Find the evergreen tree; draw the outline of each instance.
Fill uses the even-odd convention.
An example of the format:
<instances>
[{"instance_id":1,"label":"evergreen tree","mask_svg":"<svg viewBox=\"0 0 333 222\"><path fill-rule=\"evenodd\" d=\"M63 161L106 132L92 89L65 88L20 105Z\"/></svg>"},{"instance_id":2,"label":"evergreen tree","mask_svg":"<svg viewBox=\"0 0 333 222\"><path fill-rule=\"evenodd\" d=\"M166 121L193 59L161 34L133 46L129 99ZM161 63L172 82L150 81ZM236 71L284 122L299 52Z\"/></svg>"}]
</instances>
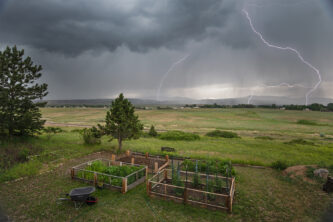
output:
<instances>
[{"instance_id":1,"label":"evergreen tree","mask_svg":"<svg viewBox=\"0 0 333 222\"><path fill-rule=\"evenodd\" d=\"M148 133L149 135L153 137L157 137L158 135L157 131L156 131L154 126L152 124L151 127Z\"/></svg>"},{"instance_id":2,"label":"evergreen tree","mask_svg":"<svg viewBox=\"0 0 333 222\"><path fill-rule=\"evenodd\" d=\"M41 130L45 121L41 119L41 114L38 108L45 106L46 102L34 102L38 99L41 99L47 95L47 84L39 84L34 81L38 80L41 76L42 67L34 64L30 57L23 58L24 54L24 50L18 50L16 46L12 48L8 47L2 52L0 50L0 134L5 136L24 135L31 135L37 131Z\"/></svg>"},{"instance_id":3,"label":"evergreen tree","mask_svg":"<svg viewBox=\"0 0 333 222\"><path fill-rule=\"evenodd\" d=\"M99 125L99 126L104 132L104 134L109 135L118 140L118 145L120 151L122 148L122 141L126 139L138 139L144 126L140 122L137 115L133 114L135 113L134 107L128 100L124 98L123 94L121 93L118 98L115 99L112 103L110 109L107 113L106 118L106 125L103 127Z\"/></svg>"}]
</instances>

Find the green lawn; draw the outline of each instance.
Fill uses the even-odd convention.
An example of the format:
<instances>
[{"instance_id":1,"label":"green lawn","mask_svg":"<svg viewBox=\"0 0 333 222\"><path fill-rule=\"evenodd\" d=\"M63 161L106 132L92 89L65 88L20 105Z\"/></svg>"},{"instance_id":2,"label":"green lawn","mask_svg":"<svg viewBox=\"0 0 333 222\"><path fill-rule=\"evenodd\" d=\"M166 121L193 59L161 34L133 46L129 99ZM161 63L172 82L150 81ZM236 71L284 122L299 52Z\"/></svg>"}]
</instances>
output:
<instances>
[{"instance_id":1,"label":"green lawn","mask_svg":"<svg viewBox=\"0 0 333 222\"><path fill-rule=\"evenodd\" d=\"M73 203L67 202L58 205L56 200L63 193L69 192L70 189L85 185L70 179L68 169L72 166L90 158L81 158L70 161L65 161L63 165L51 172L21 181L0 185L1 200L7 213L16 221L171 221L278 221L316 221L320 218L329 202L330 197L320 191L320 185L305 183L297 179L292 179L282 176L280 172L270 169L256 169L236 167L237 172L235 201L233 207L233 214L228 214L223 211L213 211L197 207L189 206L160 199L152 199L147 196L144 183L125 194L114 191L104 190L97 191L96 195L100 202L94 207L84 206L78 210L74 210Z\"/></svg>"},{"instance_id":2,"label":"green lawn","mask_svg":"<svg viewBox=\"0 0 333 222\"><path fill-rule=\"evenodd\" d=\"M322 184L317 182L313 184L303 181L298 177L292 179L278 171L270 169L265 170L236 167L237 174L236 183L236 198L232 215L174 203L167 201L148 198L145 193L145 186L141 185L125 195L112 191L98 191L99 204L91 208L85 207L77 211L69 204L58 205L55 200L62 192L68 192L71 188L85 185L70 180L68 170L72 166L87 158L88 154L101 151L116 152L117 140L111 142L104 136L100 145L84 145L80 134L71 130L103 123L107 109L95 108L42 108L43 118L47 119L47 125L61 127L66 131L48 138L45 134L25 140L0 143L0 156L16 153L18 157L22 150L36 155L26 162L14 165L8 170L0 170L0 206L16 221L68 221L73 219L80 221L103 221L107 220L122 221L172 221L176 219L180 221L318 221L328 204L331 197L320 191ZM200 140L192 141L167 141L154 138L143 138L124 142L124 149L160 154L160 146L168 146L176 148L176 155L197 158L230 159L234 163L241 163L267 166L278 160L286 161L290 165L316 165L329 167L333 165L333 113L260 109L185 109L183 110L138 110L137 114L147 130L152 123L158 131L179 130L200 134ZM203 135L215 129L230 130L237 133L242 138L211 138ZM303 139L309 142L308 144L287 143L294 139ZM316 125L298 124L298 120L311 120ZM29 177L9 184L1 182L27 176ZM258 137L269 136L273 140L258 139ZM0 162L0 166L8 160L6 155ZM36 175L42 172L47 172L41 175Z\"/></svg>"}]
</instances>

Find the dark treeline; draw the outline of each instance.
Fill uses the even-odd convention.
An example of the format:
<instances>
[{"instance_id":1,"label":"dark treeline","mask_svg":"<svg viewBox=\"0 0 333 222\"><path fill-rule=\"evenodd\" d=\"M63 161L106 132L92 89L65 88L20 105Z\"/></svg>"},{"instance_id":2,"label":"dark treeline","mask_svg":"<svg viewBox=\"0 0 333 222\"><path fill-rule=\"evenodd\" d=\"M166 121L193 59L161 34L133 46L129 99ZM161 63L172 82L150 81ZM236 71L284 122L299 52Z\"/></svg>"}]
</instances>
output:
<instances>
[{"instance_id":1,"label":"dark treeline","mask_svg":"<svg viewBox=\"0 0 333 222\"><path fill-rule=\"evenodd\" d=\"M322 104L314 103L310 105L293 105L295 104L287 105L278 105L274 104L270 105L255 105L249 104L227 105L220 105L215 103L213 104L205 104L201 105L193 104L187 104L182 108L260 108L275 109L296 110L305 110L329 112L333 111L333 103L330 103L326 106ZM72 108L106 108L110 106L105 105L84 105L86 104L78 105L71 105L65 104L67 105L47 105L47 107L56 108L63 108L61 107ZM165 110L177 108L179 108L182 106L170 107L172 106L161 107L159 106L155 107L135 106L136 109L152 109Z\"/></svg>"},{"instance_id":2,"label":"dark treeline","mask_svg":"<svg viewBox=\"0 0 333 222\"><path fill-rule=\"evenodd\" d=\"M314 103L310 105L292 105L294 104L288 105L280 105L280 106L275 104L269 105L256 105L248 104L228 105L220 105L215 103L213 104L209 104L201 105L198 107L203 108L263 108L276 109L295 110L302 110L321 111L333 111L333 103L330 103L326 106L322 104ZM185 107L194 107L197 105L185 105Z\"/></svg>"}]
</instances>

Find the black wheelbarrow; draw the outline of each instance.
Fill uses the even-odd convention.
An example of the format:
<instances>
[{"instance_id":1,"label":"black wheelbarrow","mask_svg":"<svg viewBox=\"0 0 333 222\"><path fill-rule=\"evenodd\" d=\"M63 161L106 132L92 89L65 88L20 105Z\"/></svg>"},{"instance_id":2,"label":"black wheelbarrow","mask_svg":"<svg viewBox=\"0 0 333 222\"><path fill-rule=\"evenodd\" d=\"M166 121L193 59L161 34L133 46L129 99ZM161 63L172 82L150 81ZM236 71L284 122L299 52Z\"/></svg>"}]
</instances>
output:
<instances>
[{"instance_id":1,"label":"black wheelbarrow","mask_svg":"<svg viewBox=\"0 0 333 222\"><path fill-rule=\"evenodd\" d=\"M64 198L59 198L58 201L69 201L69 200L73 201L76 209L77 209L82 206L83 203L85 203L88 205L92 205L96 203L97 203L98 199L92 196L90 196L90 195L95 192L95 187L94 187L88 186L90 187L83 187L72 189L68 194L64 194L67 196Z\"/></svg>"}]
</instances>

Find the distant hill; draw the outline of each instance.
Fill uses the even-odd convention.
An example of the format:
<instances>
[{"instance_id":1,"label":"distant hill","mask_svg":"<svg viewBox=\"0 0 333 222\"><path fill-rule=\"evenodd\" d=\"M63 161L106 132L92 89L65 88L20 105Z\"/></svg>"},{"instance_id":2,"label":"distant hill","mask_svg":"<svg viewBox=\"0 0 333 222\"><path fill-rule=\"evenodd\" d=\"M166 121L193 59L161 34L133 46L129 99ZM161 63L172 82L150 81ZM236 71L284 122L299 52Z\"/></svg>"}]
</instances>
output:
<instances>
[{"instance_id":1,"label":"distant hill","mask_svg":"<svg viewBox=\"0 0 333 222\"><path fill-rule=\"evenodd\" d=\"M147 106L170 105L174 105L197 104L213 104L215 103L221 105L230 105L247 104L248 100L248 97L235 98L221 99L210 99L198 100L187 98L179 97L174 98L168 98L164 100L159 101L152 99L128 99L135 105ZM48 106L85 106L106 106L110 105L113 99L74 99L70 100L45 100L48 102ZM256 105L269 105L273 104L280 105L285 105L292 104L303 105L305 100L304 98L272 97L274 96L254 96L251 100L251 104ZM318 103L326 105L329 103L333 103L333 99L323 98L310 98L309 103Z\"/></svg>"}]
</instances>

